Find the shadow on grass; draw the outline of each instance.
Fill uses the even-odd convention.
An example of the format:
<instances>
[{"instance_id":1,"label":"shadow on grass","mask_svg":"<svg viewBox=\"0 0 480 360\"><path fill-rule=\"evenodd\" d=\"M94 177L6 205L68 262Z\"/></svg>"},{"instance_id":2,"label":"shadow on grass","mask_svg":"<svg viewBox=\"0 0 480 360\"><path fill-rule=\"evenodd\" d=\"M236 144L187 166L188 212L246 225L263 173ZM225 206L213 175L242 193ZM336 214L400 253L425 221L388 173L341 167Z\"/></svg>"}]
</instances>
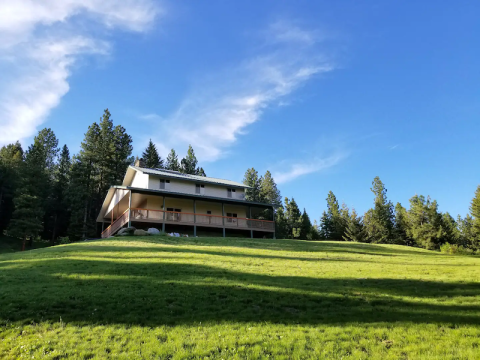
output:
<instances>
[{"instance_id":1,"label":"shadow on grass","mask_svg":"<svg viewBox=\"0 0 480 360\"><path fill-rule=\"evenodd\" d=\"M125 324L151 326L220 322L265 322L289 324L332 324L394 322L464 324L480 324L480 306L427 303L426 300L438 299L447 300L457 296L480 297L480 287L478 283L455 283L394 279L322 279L286 276L271 276L240 272L202 265L159 262L120 262L96 260L55 259L51 258L20 265L23 267L8 267L12 262L0 263L0 320L25 322L56 321L73 322L83 324Z\"/></svg>"}]
</instances>

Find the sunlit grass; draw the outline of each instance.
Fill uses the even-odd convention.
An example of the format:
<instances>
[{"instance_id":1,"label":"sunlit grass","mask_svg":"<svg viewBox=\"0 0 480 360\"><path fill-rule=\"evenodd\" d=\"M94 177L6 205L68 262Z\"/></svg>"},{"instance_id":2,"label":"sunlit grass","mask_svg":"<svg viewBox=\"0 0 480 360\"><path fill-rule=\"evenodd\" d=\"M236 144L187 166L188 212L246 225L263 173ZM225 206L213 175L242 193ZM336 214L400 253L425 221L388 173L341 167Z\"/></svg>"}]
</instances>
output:
<instances>
[{"instance_id":1,"label":"sunlit grass","mask_svg":"<svg viewBox=\"0 0 480 360\"><path fill-rule=\"evenodd\" d=\"M471 359L480 357L480 259L475 257L450 256L424 250L395 246L358 244L339 242L311 242L283 240L149 237L87 242L0 256L0 358L126 358L174 359L179 358L286 358L342 358L381 359L456 358Z\"/></svg>"}]
</instances>

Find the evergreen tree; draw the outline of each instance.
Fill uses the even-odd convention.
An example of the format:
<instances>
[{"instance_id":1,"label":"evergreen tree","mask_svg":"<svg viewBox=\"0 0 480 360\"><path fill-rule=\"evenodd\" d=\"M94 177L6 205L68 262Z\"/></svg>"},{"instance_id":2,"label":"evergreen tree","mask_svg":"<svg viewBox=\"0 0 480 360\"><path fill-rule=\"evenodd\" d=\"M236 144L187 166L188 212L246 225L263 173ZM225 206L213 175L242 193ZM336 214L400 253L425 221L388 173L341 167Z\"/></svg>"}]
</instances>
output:
<instances>
[{"instance_id":1,"label":"evergreen tree","mask_svg":"<svg viewBox=\"0 0 480 360\"><path fill-rule=\"evenodd\" d=\"M151 138L147 147L142 154L143 162L144 160L145 167L150 168L163 168L163 160L159 155L155 145L152 141Z\"/></svg>"},{"instance_id":2,"label":"evergreen tree","mask_svg":"<svg viewBox=\"0 0 480 360\"><path fill-rule=\"evenodd\" d=\"M330 226L329 231L329 235L328 240L338 240L342 239L343 233L344 235L345 226L337 199L333 192L329 191L327 198L327 215L329 219L328 224Z\"/></svg>"},{"instance_id":3,"label":"evergreen tree","mask_svg":"<svg viewBox=\"0 0 480 360\"><path fill-rule=\"evenodd\" d=\"M269 170L267 170L263 178L258 179L259 185L259 200L269 204L281 205L281 195L279 190ZM249 170L254 170L253 168ZM258 178L258 173L257 176ZM248 173L248 169L247 172Z\"/></svg>"},{"instance_id":4,"label":"evergreen tree","mask_svg":"<svg viewBox=\"0 0 480 360\"><path fill-rule=\"evenodd\" d=\"M285 208L286 228L288 237L293 238L291 239L300 237L301 219L301 213L294 199L289 200L288 198L285 198Z\"/></svg>"},{"instance_id":5,"label":"evergreen tree","mask_svg":"<svg viewBox=\"0 0 480 360\"><path fill-rule=\"evenodd\" d=\"M65 236L69 220L69 213L68 208L69 206L68 195L71 163L69 150L66 144L62 149L57 167L55 173L55 178L52 195L53 196L52 217L53 218L52 225L52 235L51 240L52 244L58 236Z\"/></svg>"},{"instance_id":6,"label":"evergreen tree","mask_svg":"<svg viewBox=\"0 0 480 360\"><path fill-rule=\"evenodd\" d=\"M480 185L479 185L476 190L475 195L471 203L470 208L470 214L472 218L473 231L473 235L474 239L471 239L476 243L480 243Z\"/></svg>"},{"instance_id":7,"label":"evergreen tree","mask_svg":"<svg viewBox=\"0 0 480 360\"><path fill-rule=\"evenodd\" d=\"M167 155L165 169L173 171L179 171L181 170L177 155L174 149L171 149L171 151L168 156Z\"/></svg>"},{"instance_id":8,"label":"evergreen tree","mask_svg":"<svg viewBox=\"0 0 480 360\"><path fill-rule=\"evenodd\" d=\"M408 246L413 246L414 244L413 240L407 236L408 222L407 210L398 202L395 207L395 220L394 229L397 239L397 244L404 244Z\"/></svg>"},{"instance_id":9,"label":"evergreen tree","mask_svg":"<svg viewBox=\"0 0 480 360\"><path fill-rule=\"evenodd\" d=\"M253 168L249 168L246 172L242 183L250 187L246 189L245 198L248 201L257 202L261 201L260 195L261 185L261 178L258 177L258 172Z\"/></svg>"},{"instance_id":10,"label":"evergreen tree","mask_svg":"<svg viewBox=\"0 0 480 360\"><path fill-rule=\"evenodd\" d=\"M310 219L304 207L303 215L302 213L301 217L300 230L300 234L299 238L303 240L305 240L310 239L308 238L312 236L312 224Z\"/></svg>"},{"instance_id":11,"label":"evergreen tree","mask_svg":"<svg viewBox=\"0 0 480 360\"><path fill-rule=\"evenodd\" d=\"M396 240L394 229L394 225L393 204L387 200L386 194L387 190L378 176L377 175L372 183L373 187L371 189L375 196L374 207L369 214L364 217L365 230L369 241L376 243L394 243Z\"/></svg>"},{"instance_id":12,"label":"evergreen tree","mask_svg":"<svg viewBox=\"0 0 480 360\"><path fill-rule=\"evenodd\" d=\"M410 199L410 207L408 214L409 226L407 230L407 235L413 239L417 245L429 249L437 249L445 237L445 232L442 226L442 217L438 210L438 205L436 201L431 201L430 197L426 197L416 195Z\"/></svg>"},{"instance_id":13,"label":"evergreen tree","mask_svg":"<svg viewBox=\"0 0 480 360\"><path fill-rule=\"evenodd\" d=\"M333 238L333 234L335 233L335 228L330 216L328 215L326 211L323 211L322 215L320 219L319 232L320 239L324 240L328 240Z\"/></svg>"},{"instance_id":14,"label":"evergreen tree","mask_svg":"<svg viewBox=\"0 0 480 360\"><path fill-rule=\"evenodd\" d=\"M474 225L474 219L468 213L464 219L459 216L457 221L460 234L460 239L459 244L467 248L478 250L480 249L480 242L476 239L476 235Z\"/></svg>"},{"instance_id":15,"label":"evergreen tree","mask_svg":"<svg viewBox=\"0 0 480 360\"><path fill-rule=\"evenodd\" d=\"M112 159L113 159L113 171L114 169L113 177L109 186L114 185L121 185L123 181L128 166L134 162L134 158L132 155L133 148L131 135L127 134L126 129L119 125L116 125L113 130L114 151Z\"/></svg>"},{"instance_id":16,"label":"evergreen tree","mask_svg":"<svg viewBox=\"0 0 480 360\"><path fill-rule=\"evenodd\" d=\"M13 213L14 209L13 199L20 181L20 171L24 158L23 150L18 140L15 144L11 144L4 146L0 149L0 235L7 228Z\"/></svg>"},{"instance_id":17,"label":"evergreen tree","mask_svg":"<svg viewBox=\"0 0 480 360\"><path fill-rule=\"evenodd\" d=\"M288 227L283 206L281 206L276 210L275 223L275 229L276 237L280 239L283 239L288 237L289 236L288 231Z\"/></svg>"},{"instance_id":18,"label":"evergreen tree","mask_svg":"<svg viewBox=\"0 0 480 360\"><path fill-rule=\"evenodd\" d=\"M206 177L206 174L203 168L201 167L197 169L197 174L195 175Z\"/></svg>"},{"instance_id":19,"label":"evergreen tree","mask_svg":"<svg viewBox=\"0 0 480 360\"><path fill-rule=\"evenodd\" d=\"M345 241L362 242L364 241L364 235L362 219L361 217L356 214L358 213L353 208L347 220L345 232L343 238Z\"/></svg>"},{"instance_id":20,"label":"evergreen tree","mask_svg":"<svg viewBox=\"0 0 480 360\"><path fill-rule=\"evenodd\" d=\"M458 225L454 218L447 212L443 214L442 215L442 227L444 231L444 238L442 242L447 242L451 244L459 244L461 235L459 229L458 230Z\"/></svg>"},{"instance_id":21,"label":"evergreen tree","mask_svg":"<svg viewBox=\"0 0 480 360\"><path fill-rule=\"evenodd\" d=\"M25 156L25 161L21 167L20 172L20 183L17 189L14 199L15 208L9 229L9 233L23 239L23 250L28 239L31 241L35 237L43 230L43 222L45 214L46 202L46 197L50 188L50 171L54 164L58 142L53 132L49 129L42 129L34 139L34 143L29 148Z\"/></svg>"},{"instance_id":22,"label":"evergreen tree","mask_svg":"<svg viewBox=\"0 0 480 360\"><path fill-rule=\"evenodd\" d=\"M187 155L181 161L181 172L187 174L196 175L198 171L197 166L198 161L196 157L193 149L191 145L190 144L187 153Z\"/></svg>"}]
</instances>

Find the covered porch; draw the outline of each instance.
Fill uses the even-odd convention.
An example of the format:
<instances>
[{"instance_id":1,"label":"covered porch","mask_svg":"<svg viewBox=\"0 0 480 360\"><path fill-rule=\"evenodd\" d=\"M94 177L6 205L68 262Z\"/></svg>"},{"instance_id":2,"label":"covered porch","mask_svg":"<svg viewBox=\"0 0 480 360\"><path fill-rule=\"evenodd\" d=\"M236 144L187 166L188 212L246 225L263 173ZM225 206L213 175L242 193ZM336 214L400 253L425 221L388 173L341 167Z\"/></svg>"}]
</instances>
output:
<instances>
[{"instance_id":1,"label":"covered porch","mask_svg":"<svg viewBox=\"0 0 480 360\"><path fill-rule=\"evenodd\" d=\"M225 238L226 231L240 230L243 234L247 233L252 237L259 232L274 237L275 233L274 210L272 205L227 199L209 198L202 196L172 193L138 189L115 189L109 205L105 210L103 216L99 217L98 221L102 222L102 239L115 234L120 228L126 225L131 226L133 222L135 227L156 227L165 232L168 228L179 226L193 230L189 233L197 237L197 228L214 228L222 230L222 234Z\"/></svg>"}]
</instances>

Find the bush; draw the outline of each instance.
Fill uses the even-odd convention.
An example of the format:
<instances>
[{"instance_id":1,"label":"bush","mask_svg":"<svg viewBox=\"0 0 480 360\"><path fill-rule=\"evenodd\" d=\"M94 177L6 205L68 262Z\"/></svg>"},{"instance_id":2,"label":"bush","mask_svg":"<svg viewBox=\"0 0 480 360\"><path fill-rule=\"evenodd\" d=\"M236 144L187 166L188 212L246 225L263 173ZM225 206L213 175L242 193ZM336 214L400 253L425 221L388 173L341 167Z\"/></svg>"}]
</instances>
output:
<instances>
[{"instance_id":1,"label":"bush","mask_svg":"<svg viewBox=\"0 0 480 360\"><path fill-rule=\"evenodd\" d=\"M468 255L475 255L479 253L471 249L455 244L451 244L447 242L447 243L444 244L440 246L440 251L443 253L451 254Z\"/></svg>"},{"instance_id":2,"label":"bush","mask_svg":"<svg viewBox=\"0 0 480 360\"><path fill-rule=\"evenodd\" d=\"M68 236L65 237L60 237L58 238L59 244L69 244L72 242L70 241Z\"/></svg>"}]
</instances>

